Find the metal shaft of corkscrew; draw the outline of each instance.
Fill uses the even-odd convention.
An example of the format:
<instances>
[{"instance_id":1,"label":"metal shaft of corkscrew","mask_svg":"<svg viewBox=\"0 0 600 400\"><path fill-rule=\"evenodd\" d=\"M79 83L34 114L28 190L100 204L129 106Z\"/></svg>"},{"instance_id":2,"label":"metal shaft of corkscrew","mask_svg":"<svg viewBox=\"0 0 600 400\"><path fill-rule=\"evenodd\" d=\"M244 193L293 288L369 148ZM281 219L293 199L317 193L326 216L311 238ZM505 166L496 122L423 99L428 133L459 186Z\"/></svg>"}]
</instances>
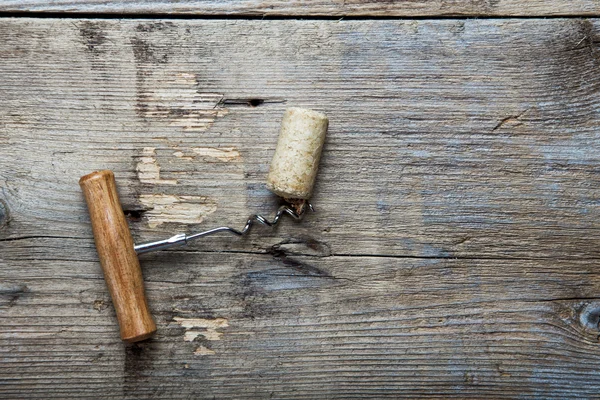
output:
<instances>
[{"instance_id":1,"label":"metal shaft of corkscrew","mask_svg":"<svg viewBox=\"0 0 600 400\"><path fill-rule=\"evenodd\" d=\"M271 222L261 215L255 214L250 216L242 230L238 230L234 228L224 226L211 229L206 231L189 234L181 233L173 236L167 239L135 245L134 249L137 254L141 254L154 251L162 250L177 246L184 245L193 240L222 232L226 232L240 236L244 236L251 228L255 221L266 226L272 227L277 225L282 215L286 214L297 221L301 220L304 214L307 209L314 211L313 206L306 201L298 213L288 206L284 205L280 207Z\"/></svg>"}]
</instances>

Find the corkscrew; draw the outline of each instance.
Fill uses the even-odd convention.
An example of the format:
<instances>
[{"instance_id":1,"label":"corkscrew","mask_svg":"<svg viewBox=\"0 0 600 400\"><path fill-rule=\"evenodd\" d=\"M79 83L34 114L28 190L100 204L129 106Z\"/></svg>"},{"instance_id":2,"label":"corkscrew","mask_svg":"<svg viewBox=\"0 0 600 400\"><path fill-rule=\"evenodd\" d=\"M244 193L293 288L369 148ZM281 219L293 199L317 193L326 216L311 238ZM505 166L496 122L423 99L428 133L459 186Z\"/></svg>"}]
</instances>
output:
<instances>
[{"instance_id":1,"label":"corkscrew","mask_svg":"<svg viewBox=\"0 0 600 400\"><path fill-rule=\"evenodd\" d=\"M308 210L315 211L309 201L315 181L320 157L328 126L328 120L326 116L315 111L299 108L288 108L284 114L277 146L271 163L266 185L269 190L283 198L288 204L279 207L272 221L259 214L251 215L241 230L226 226L189 234L181 233L166 239L135 245L120 204L113 172L108 170L98 171L81 177L79 182L88 206L96 247L107 285L111 295L119 323L122 340L129 342L136 342L150 337L157 329L149 310L144 290L143 281L138 255L145 253L187 244L200 238L224 232L239 236L248 234L255 222L270 227L276 226L284 214L299 222Z\"/></svg>"},{"instance_id":2,"label":"corkscrew","mask_svg":"<svg viewBox=\"0 0 600 400\"><path fill-rule=\"evenodd\" d=\"M297 221L299 221L303 218L304 214L307 209L314 212L314 208L309 202L305 202L299 212L296 211L287 205L280 206L272 221L267 220L265 217L259 214L254 214L249 217L243 229L241 230L226 226L214 228L206 231L189 234L181 233L173 236L167 239L141 244L133 246L136 254L141 254L153 251L162 250L173 247L186 244L191 241L207 236L223 232L227 232L239 236L244 236L249 232L255 221L263 225L270 227L274 227L279 223L281 216L285 214Z\"/></svg>"}]
</instances>

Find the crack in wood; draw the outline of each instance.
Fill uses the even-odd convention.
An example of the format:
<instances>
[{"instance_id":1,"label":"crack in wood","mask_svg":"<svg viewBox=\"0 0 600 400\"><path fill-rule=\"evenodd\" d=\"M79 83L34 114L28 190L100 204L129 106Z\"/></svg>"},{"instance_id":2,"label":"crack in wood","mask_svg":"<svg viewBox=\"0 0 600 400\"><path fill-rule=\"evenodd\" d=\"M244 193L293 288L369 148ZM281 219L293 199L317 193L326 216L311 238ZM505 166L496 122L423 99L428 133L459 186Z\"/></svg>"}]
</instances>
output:
<instances>
[{"instance_id":1,"label":"crack in wood","mask_svg":"<svg viewBox=\"0 0 600 400\"><path fill-rule=\"evenodd\" d=\"M25 236L6 238L0 239L0 242L6 242L26 240L37 239L56 239L79 240L87 240L92 238L65 236L42 235L27 235Z\"/></svg>"},{"instance_id":2,"label":"crack in wood","mask_svg":"<svg viewBox=\"0 0 600 400\"><path fill-rule=\"evenodd\" d=\"M219 103L220 105L233 106L241 106L256 107L260 106L264 104L284 104L288 101L284 99L268 99L249 97L251 98L223 98Z\"/></svg>"},{"instance_id":3,"label":"crack in wood","mask_svg":"<svg viewBox=\"0 0 600 400\"><path fill-rule=\"evenodd\" d=\"M522 125L522 122L520 122L520 118L523 116L533 108L527 108L527 109L520 113L515 115L511 115L501 120L492 130L492 132L497 130L504 126L505 124L512 123L516 126Z\"/></svg>"},{"instance_id":4,"label":"crack in wood","mask_svg":"<svg viewBox=\"0 0 600 400\"><path fill-rule=\"evenodd\" d=\"M274 246L267 252L273 255L274 258L281 260L284 265L293 269L301 273L306 276L336 279L328 272L306 263L288 257L286 252L280 248Z\"/></svg>"},{"instance_id":5,"label":"crack in wood","mask_svg":"<svg viewBox=\"0 0 600 400\"><path fill-rule=\"evenodd\" d=\"M298 252L293 255L300 257L316 257L320 258L333 257L356 258L378 258L401 259L430 260L487 260L510 261L544 261L550 259L560 261L572 261L572 258L548 257L499 256L495 257L491 256L478 255L468 256L463 255L433 256L420 255L379 253L340 253L332 252L328 255L317 256L313 253L309 252L305 253ZM202 249L202 250L195 249L190 246L186 246L162 251L162 253L182 253L205 254L215 253L257 255L273 254L272 249L267 249L260 251L223 249L219 250ZM20 241L36 239L58 239L79 240L89 242L93 237L80 237L61 236L41 235L29 235L25 236L0 239L0 242L5 242ZM600 261L600 257L591 257L584 256L576 258L577 260L586 261ZM277 248L273 251L277 252ZM60 259L64 261L68 259Z\"/></svg>"}]
</instances>

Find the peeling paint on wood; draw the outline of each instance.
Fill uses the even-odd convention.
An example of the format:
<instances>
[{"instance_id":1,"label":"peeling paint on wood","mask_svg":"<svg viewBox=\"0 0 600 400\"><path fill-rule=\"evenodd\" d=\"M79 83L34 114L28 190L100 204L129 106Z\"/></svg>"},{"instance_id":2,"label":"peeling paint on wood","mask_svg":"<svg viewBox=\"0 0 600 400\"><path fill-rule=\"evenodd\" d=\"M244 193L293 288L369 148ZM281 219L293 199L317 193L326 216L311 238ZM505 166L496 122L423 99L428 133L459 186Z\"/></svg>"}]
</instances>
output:
<instances>
[{"instance_id":1,"label":"peeling paint on wood","mask_svg":"<svg viewBox=\"0 0 600 400\"><path fill-rule=\"evenodd\" d=\"M192 161L197 157L204 162L213 162L217 161L226 162L241 162L242 160L239 150L235 147L221 147L217 148L213 147L193 147L187 152L180 150L174 152L173 155L179 159Z\"/></svg>"},{"instance_id":2,"label":"peeling paint on wood","mask_svg":"<svg viewBox=\"0 0 600 400\"><path fill-rule=\"evenodd\" d=\"M148 56L150 42L132 42L138 65L137 78L138 82L137 107L138 115L148 123L156 122L174 127L178 127L185 131L194 132L201 132L206 130L214 123L215 119L227 115L228 109L221 106L222 94L205 92L194 74L186 73L177 73L172 76L171 71L166 70L161 66L168 63L168 51L164 49L164 57L156 61L154 51Z\"/></svg>"},{"instance_id":3,"label":"peeling paint on wood","mask_svg":"<svg viewBox=\"0 0 600 400\"><path fill-rule=\"evenodd\" d=\"M204 346L199 346L194 352L195 355L203 356L206 355L212 355L216 354L216 352Z\"/></svg>"},{"instance_id":4,"label":"peeling paint on wood","mask_svg":"<svg viewBox=\"0 0 600 400\"><path fill-rule=\"evenodd\" d=\"M184 336L184 341L194 341L199 336L203 336L205 339L210 341L221 340L223 333L216 330L224 328L229 326L227 319L221 318L210 319L194 318L174 317L173 320L186 329Z\"/></svg>"},{"instance_id":5,"label":"peeling paint on wood","mask_svg":"<svg viewBox=\"0 0 600 400\"><path fill-rule=\"evenodd\" d=\"M136 169L140 182L145 183L154 184L177 185L177 180L171 179L160 179L160 167L156 159L156 155L155 148L149 147L145 147L139 160Z\"/></svg>"},{"instance_id":6,"label":"peeling paint on wood","mask_svg":"<svg viewBox=\"0 0 600 400\"><path fill-rule=\"evenodd\" d=\"M165 223L198 224L202 222L208 215L214 213L217 209L217 202L206 197L196 196L184 196L160 194L144 194L139 196L139 200L148 210L144 214L149 226L153 228Z\"/></svg>"},{"instance_id":7,"label":"peeling paint on wood","mask_svg":"<svg viewBox=\"0 0 600 400\"><path fill-rule=\"evenodd\" d=\"M211 159L215 159L226 162L237 161L241 161L241 156L239 151L234 147L213 148L209 147L195 147L191 149L197 155Z\"/></svg>"},{"instance_id":8,"label":"peeling paint on wood","mask_svg":"<svg viewBox=\"0 0 600 400\"><path fill-rule=\"evenodd\" d=\"M177 151L173 153L173 157L174 156L180 159L185 160L192 160L195 158L192 156L186 156L184 152L182 151Z\"/></svg>"}]
</instances>

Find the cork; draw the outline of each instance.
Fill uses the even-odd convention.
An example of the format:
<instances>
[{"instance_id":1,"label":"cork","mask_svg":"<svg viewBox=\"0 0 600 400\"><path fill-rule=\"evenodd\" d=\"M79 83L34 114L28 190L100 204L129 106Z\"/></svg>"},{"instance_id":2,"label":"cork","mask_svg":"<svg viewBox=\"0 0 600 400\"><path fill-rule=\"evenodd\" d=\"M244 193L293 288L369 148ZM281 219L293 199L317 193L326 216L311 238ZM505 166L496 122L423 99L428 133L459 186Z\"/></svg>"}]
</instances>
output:
<instances>
[{"instance_id":1,"label":"cork","mask_svg":"<svg viewBox=\"0 0 600 400\"><path fill-rule=\"evenodd\" d=\"M270 166L270 170L267 179L267 187L274 193L284 198L291 199L302 199L307 200L311 197L316 178L320 158L328 126L328 118L323 114L312 110L292 107L286 110L283 117L277 146Z\"/></svg>"}]
</instances>

